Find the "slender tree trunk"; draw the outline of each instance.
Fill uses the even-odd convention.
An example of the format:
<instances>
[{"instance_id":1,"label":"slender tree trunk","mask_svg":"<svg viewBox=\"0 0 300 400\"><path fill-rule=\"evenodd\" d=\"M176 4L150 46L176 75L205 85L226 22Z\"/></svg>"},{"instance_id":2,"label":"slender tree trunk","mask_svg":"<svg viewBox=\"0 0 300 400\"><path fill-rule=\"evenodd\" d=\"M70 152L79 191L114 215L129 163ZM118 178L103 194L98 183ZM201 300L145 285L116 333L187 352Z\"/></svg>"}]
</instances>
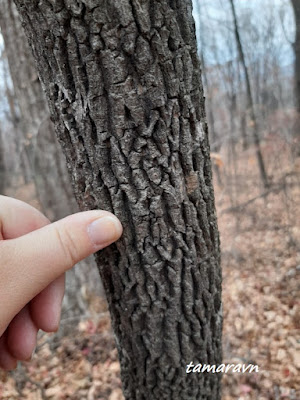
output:
<instances>
[{"instance_id":1,"label":"slender tree trunk","mask_svg":"<svg viewBox=\"0 0 300 400\"><path fill-rule=\"evenodd\" d=\"M198 21L199 29L198 40L200 44L200 51L198 51L201 63L201 70L204 89L206 96L206 110L208 119L208 123L210 138L210 144L214 151L219 151L220 147L217 143L218 139L217 134L215 130L215 123L213 109L211 102L211 95L209 90L210 86L208 80L207 73L207 69L205 63L204 55L205 51L205 33L201 23L200 16ZM199 17L201 9L199 0L193 1L193 6L194 6Z\"/></svg>"},{"instance_id":2,"label":"slender tree trunk","mask_svg":"<svg viewBox=\"0 0 300 400\"><path fill-rule=\"evenodd\" d=\"M248 145L247 126L247 122L246 118L247 114L243 106L244 94L244 86L242 77L241 70L240 62L238 62L236 68L237 66L237 80L238 88L237 95L239 99L238 102L239 105L238 110L238 114L240 118L239 127L240 132L241 134L242 144L242 148L244 151L248 149Z\"/></svg>"},{"instance_id":3,"label":"slender tree trunk","mask_svg":"<svg viewBox=\"0 0 300 400\"><path fill-rule=\"evenodd\" d=\"M211 100L211 96L209 88L209 84L208 80L204 56L204 48L205 44L203 39L204 35L203 29L201 29L200 32L201 50L199 56L200 56L202 79L204 88L204 92L206 91L205 103L206 107L209 131L210 135L210 139L211 149L217 153L220 149L221 145L219 141L218 142L218 137L215 128L215 123L212 103ZM212 167L213 173L219 186L222 186L222 179L219 167L213 162ZM196 1L197 9L199 15L200 13L200 6L198 1ZM199 20L200 28L201 24Z\"/></svg>"},{"instance_id":4,"label":"slender tree trunk","mask_svg":"<svg viewBox=\"0 0 300 400\"><path fill-rule=\"evenodd\" d=\"M40 77L45 88L57 134L67 156L68 166L73 179L77 200L82 210L99 208L114 212L120 219L124 227L124 234L117 243L101 251L96 257L106 291L120 359L124 393L127 400L163 399L176 400L205 399L216 400L220 398L220 373L186 373L186 365L192 361L196 363L218 364L221 360L221 284L220 255L203 94L190 1L95 0L65 1L16 0L38 66Z\"/></svg>"},{"instance_id":5,"label":"slender tree trunk","mask_svg":"<svg viewBox=\"0 0 300 400\"><path fill-rule=\"evenodd\" d=\"M10 87L8 80L11 75L8 70L8 66L6 67L8 63L7 51L6 50L3 52L4 62L4 71L3 75L5 87L5 93L8 103L10 115L9 116L9 120L13 127L14 138L14 142L16 147L16 162L18 162L18 166L15 167L15 172L20 170L20 174L24 180L25 184L31 183L33 178L32 171L30 166L28 153L25 144L25 138L22 133L22 129L24 129L24 123L20 116L20 111L16 100L16 96L13 88ZM2 35L5 35L5 28L1 23L1 21L4 16L3 10L0 8L0 24L2 27Z\"/></svg>"},{"instance_id":6,"label":"slender tree trunk","mask_svg":"<svg viewBox=\"0 0 300 400\"><path fill-rule=\"evenodd\" d=\"M299 114L300 112L300 4L299 0L291 0L292 5L294 13L295 22L296 30L295 40L293 44L294 51L295 55L294 72L295 80L295 99L296 107Z\"/></svg>"},{"instance_id":7,"label":"slender tree trunk","mask_svg":"<svg viewBox=\"0 0 300 400\"><path fill-rule=\"evenodd\" d=\"M202 69L203 82L206 89L207 87L207 92L208 100L206 96L206 108L208 111L208 124L210 132L210 141L212 144L214 151L219 151L221 146L218 143L218 136L215 129L215 122L212 103L211 102L211 95L209 92L209 86L206 69L203 53L201 53L201 57L200 57Z\"/></svg>"},{"instance_id":8,"label":"slender tree trunk","mask_svg":"<svg viewBox=\"0 0 300 400\"><path fill-rule=\"evenodd\" d=\"M240 128L242 139L242 147L244 151L248 149L247 129L246 122L246 117L245 113L242 112L240 115Z\"/></svg>"},{"instance_id":9,"label":"slender tree trunk","mask_svg":"<svg viewBox=\"0 0 300 400\"><path fill-rule=\"evenodd\" d=\"M295 104L297 112L297 117L295 123L293 135L294 137L294 149L293 154L296 156L300 156L300 4L299 0L291 0L292 5L294 12L295 23L296 27L296 31L295 40L293 44L294 53L295 53L294 71L295 83L294 90Z\"/></svg>"},{"instance_id":10,"label":"slender tree trunk","mask_svg":"<svg viewBox=\"0 0 300 400\"><path fill-rule=\"evenodd\" d=\"M253 98L248 70L245 59L244 53L241 42L237 20L237 18L234 4L234 0L229 0L231 5L232 14L234 23L234 31L239 55L244 72L245 79L246 83L247 103L247 110L249 113L253 130L253 135L254 143L256 150L256 155L258 163L261 179L263 184L265 188L269 187L269 184L264 162L261 150L260 141L256 116L255 114Z\"/></svg>"}]
</instances>

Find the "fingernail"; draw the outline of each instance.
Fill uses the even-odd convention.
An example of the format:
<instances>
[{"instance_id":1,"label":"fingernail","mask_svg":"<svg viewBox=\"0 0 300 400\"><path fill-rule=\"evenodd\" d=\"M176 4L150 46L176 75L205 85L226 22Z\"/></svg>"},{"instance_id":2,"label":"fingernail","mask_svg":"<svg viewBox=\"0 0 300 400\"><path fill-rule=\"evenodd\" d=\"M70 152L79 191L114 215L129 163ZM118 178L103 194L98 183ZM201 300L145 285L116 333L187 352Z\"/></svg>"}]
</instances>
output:
<instances>
[{"instance_id":1,"label":"fingernail","mask_svg":"<svg viewBox=\"0 0 300 400\"><path fill-rule=\"evenodd\" d=\"M88 233L90 238L94 245L98 247L102 245L107 243L111 243L117 240L121 236L122 232L122 226L120 222L116 217L107 216L98 219L92 222L88 227Z\"/></svg>"}]
</instances>

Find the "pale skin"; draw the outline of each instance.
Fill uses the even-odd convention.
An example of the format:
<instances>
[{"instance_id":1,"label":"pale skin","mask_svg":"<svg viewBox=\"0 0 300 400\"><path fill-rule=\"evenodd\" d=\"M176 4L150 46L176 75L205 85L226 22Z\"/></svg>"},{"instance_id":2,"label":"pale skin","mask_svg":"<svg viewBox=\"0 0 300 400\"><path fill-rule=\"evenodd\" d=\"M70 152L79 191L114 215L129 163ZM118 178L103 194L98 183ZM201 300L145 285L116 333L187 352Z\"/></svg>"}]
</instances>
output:
<instances>
[{"instance_id":1,"label":"pale skin","mask_svg":"<svg viewBox=\"0 0 300 400\"><path fill-rule=\"evenodd\" d=\"M54 332L58 330L65 283L64 273L78 262L91 254L108 246L120 238L122 231L122 226L119 220L110 212L98 210L77 213L51 224L47 218L37 210L29 205L18 200L4 196L0 196L0 369L11 370L15 368L18 361L29 361L36 346L37 333L39 329L48 332Z\"/></svg>"}]
</instances>

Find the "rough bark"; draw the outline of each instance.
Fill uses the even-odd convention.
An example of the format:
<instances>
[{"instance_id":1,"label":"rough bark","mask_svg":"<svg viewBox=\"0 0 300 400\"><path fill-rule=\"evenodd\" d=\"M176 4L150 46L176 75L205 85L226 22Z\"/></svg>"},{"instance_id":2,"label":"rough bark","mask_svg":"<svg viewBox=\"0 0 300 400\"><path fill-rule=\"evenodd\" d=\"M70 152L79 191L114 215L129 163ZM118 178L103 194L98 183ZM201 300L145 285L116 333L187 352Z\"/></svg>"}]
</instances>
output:
<instances>
[{"instance_id":1,"label":"rough bark","mask_svg":"<svg viewBox=\"0 0 300 400\"><path fill-rule=\"evenodd\" d=\"M78 207L74 198L64 156L55 134L53 124L50 120L50 114L45 95L42 89L38 76L34 59L26 37L15 5L12 0L0 0L0 25L5 44L5 51L7 56L10 73L14 88L14 94L7 85L7 93L14 126L16 130L18 151L20 155L22 167L25 171L25 182L28 180L35 181L37 194L43 210L50 220L57 220L78 211ZM63 317L69 317L87 312L88 306L82 298L80 288L88 282L93 292L102 296L103 292L94 263L91 259L87 262L82 262L78 267L67 272L66 294L64 300ZM14 107L16 100L22 115L18 116Z\"/></svg>"},{"instance_id":2,"label":"rough bark","mask_svg":"<svg viewBox=\"0 0 300 400\"><path fill-rule=\"evenodd\" d=\"M255 113L253 97L250 81L248 69L246 62L242 45L238 26L236 13L235 9L234 0L229 0L230 2L234 25L234 32L236 40L238 52L244 73L245 80L246 84L247 108L251 121L254 144L256 148L256 156L258 164L260 174L263 185L265 188L269 188L269 183L264 161L263 158L261 149L260 140L256 115Z\"/></svg>"},{"instance_id":3,"label":"rough bark","mask_svg":"<svg viewBox=\"0 0 300 400\"><path fill-rule=\"evenodd\" d=\"M170 0L90 0L74 1L16 0L38 66L40 77L46 92L57 134L66 155L78 203L82 210L100 208L114 212L122 222L124 229L123 237L115 244L97 254L96 258L107 294L120 359L124 394L129 400L180 399L207 399L216 400L220 398L220 374L186 374L186 365L191 362L217 364L221 361L221 278L219 245L203 94L190 1Z\"/></svg>"}]
</instances>

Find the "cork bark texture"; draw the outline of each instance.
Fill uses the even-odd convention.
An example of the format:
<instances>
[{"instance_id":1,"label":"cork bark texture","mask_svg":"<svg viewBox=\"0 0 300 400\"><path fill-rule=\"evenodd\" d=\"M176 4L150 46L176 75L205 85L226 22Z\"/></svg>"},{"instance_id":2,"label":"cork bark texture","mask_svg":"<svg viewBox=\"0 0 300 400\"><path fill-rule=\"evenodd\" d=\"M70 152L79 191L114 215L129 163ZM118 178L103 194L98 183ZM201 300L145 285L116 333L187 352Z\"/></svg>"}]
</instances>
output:
<instances>
[{"instance_id":1,"label":"cork bark texture","mask_svg":"<svg viewBox=\"0 0 300 400\"><path fill-rule=\"evenodd\" d=\"M199 62L197 56L191 0L15 0L35 56L57 134L66 156L77 200L82 210L99 208L114 212L123 224L124 234L117 243L98 253L96 257L108 300L120 359L124 394L127 400L186 399L207 399L216 400L220 398L220 374L186 374L186 365L192 361L196 363L219 364L221 357L221 280L219 242L212 181L207 128Z\"/></svg>"}]
</instances>

